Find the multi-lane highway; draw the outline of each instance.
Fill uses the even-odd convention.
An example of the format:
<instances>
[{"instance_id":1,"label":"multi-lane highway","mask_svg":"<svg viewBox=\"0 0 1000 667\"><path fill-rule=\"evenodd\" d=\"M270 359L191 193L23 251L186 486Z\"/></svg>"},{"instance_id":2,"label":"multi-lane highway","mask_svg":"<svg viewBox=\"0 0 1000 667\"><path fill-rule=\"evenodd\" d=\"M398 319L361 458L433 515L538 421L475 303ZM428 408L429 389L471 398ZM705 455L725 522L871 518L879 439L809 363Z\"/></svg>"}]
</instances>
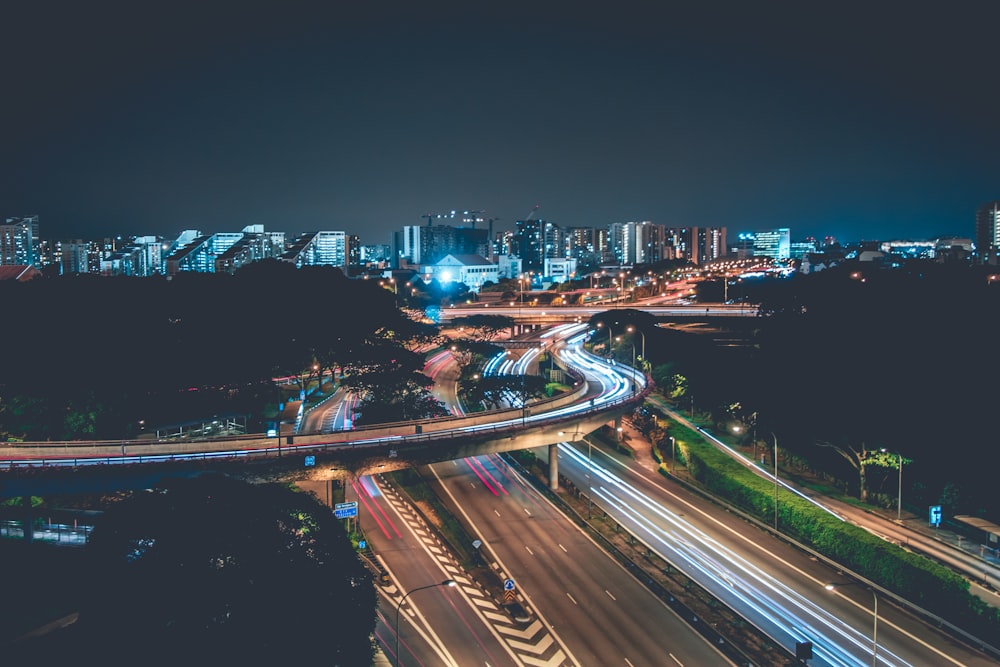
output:
<instances>
[{"instance_id":1,"label":"multi-lane highway","mask_svg":"<svg viewBox=\"0 0 1000 667\"><path fill-rule=\"evenodd\" d=\"M793 649L797 641L812 641L814 646L813 665L877 664L882 665L997 665L996 661L881 600L877 646L872 640L875 620L872 593L861 588L846 586L831 594L823 584L849 582L846 576L697 496L672 485L629 460L614 457L567 444L561 447L560 468L579 488L592 488L595 502L660 555L781 644ZM507 485L514 476L504 465L482 456L477 462L434 465L455 510L479 531L485 545L495 541L506 555L505 568L531 572L525 579L526 594L543 615L551 600L575 599L567 590L579 585L584 576L559 561L564 548L559 539L551 540L554 524L537 520L539 501L524 485ZM601 653L607 637L563 635L572 655L587 652L602 665L622 660L622 653ZM559 351L564 361L588 370L590 381L605 381L617 371L600 361L573 358L583 353L571 345ZM649 655L662 657L663 645L654 641ZM628 644L635 656L644 655L640 644ZM591 591L586 597L593 605L603 601ZM512 502L512 488L525 497Z\"/></svg>"},{"instance_id":2,"label":"multi-lane highway","mask_svg":"<svg viewBox=\"0 0 1000 667\"><path fill-rule=\"evenodd\" d=\"M632 462L602 455L585 456L581 448L565 444L560 447L560 472L581 488L590 488L596 502L654 550L787 648L806 638L815 645L812 665L854 665L872 662L873 611L869 605L870 592L857 587L830 594L822 584L842 575L700 499L681 491ZM494 457L476 457L433 466L443 485L504 574L513 577L547 637L546 659L555 659L560 651L565 664L644 664L658 655L682 664L720 664L719 656L696 656L698 641L667 642L661 633L657 641L641 640L637 614L662 619L671 615L650 596L618 576L598 554L587 552L582 539ZM436 657L427 664L480 664L466 660L489 655L498 664L517 664L521 654L511 648L512 642L531 643L524 637L512 640L485 620L486 612L462 632L453 632L469 622L469 609L479 609L472 587L462 582L453 589L438 586L418 592L405 601L406 628L413 619L413 634L403 629L400 644ZM882 602L878 617L877 665L997 665L995 661ZM592 356L581 349L586 327L571 324L555 332L560 363L581 372L600 400L618 401L641 392L642 376ZM435 569L413 554L437 554L430 545L415 543L401 550L402 566L391 567L390 585L398 588L388 599L398 603L406 592L431 582L462 577L443 566ZM361 520L375 523L366 527L374 543L391 551L402 546L404 519L389 527L390 508L375 504L386 492L373 483L370 488L353 488L356 498L372 500ZM535 421L581 409L576 403L530 417ZM616 640L624 624L636 632L627 645ZM463 596L464 605L455 607L455 596ZM449 606L462 620L446 615ZM388 633L389 617L379 630Z\"/></svg>"}]
</instances>

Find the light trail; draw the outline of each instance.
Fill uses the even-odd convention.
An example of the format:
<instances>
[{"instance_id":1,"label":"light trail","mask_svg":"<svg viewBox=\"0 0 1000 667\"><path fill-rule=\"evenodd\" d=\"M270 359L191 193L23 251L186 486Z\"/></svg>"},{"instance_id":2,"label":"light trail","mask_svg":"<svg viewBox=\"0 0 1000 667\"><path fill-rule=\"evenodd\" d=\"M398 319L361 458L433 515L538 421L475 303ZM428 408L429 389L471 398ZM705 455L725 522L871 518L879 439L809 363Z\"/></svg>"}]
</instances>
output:
<instances>
[{"instance_id":1,"label":"light trail","mask_svg":"<svg viewBox=\"0 0 1000 667\"><path fill-rule=\"evenodd\" d=\"M703 586L766 634L785 646L794 646L795 641L812 640L814 654L821 664L837 667L870 663L873 646L869 628L858 629L838 618L818 603L803 595L663 506L660 502L637 490L626 481L567 443L562 443L559 450L587 471L596 480L591 486L592 492L617 514L616 520L630 520L645 536L639 538L654 552ZM937 655L939 663L963 664L883 618L881 622L919 644L920 650ZM911 665L906 660L880 643L878 649L878 664L896 667ZM822 590L823 582L815 581L817 592Z\"/></svg>"}]
</instances>

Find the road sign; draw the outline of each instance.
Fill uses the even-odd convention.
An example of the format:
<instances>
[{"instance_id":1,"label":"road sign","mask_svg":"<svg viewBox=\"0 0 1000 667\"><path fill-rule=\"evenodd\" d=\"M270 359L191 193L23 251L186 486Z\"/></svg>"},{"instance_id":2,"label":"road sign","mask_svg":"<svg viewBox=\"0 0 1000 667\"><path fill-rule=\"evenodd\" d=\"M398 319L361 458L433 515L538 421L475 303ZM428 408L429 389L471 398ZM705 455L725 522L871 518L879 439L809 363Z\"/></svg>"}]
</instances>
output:
<instances>
[{"instance_id":1,"label":"road sign","mask_svg":"<svg viewBox=\"0 0 1000 667\"><path fill-rule=\"evenodd\" d=\"M306 455L304 461L305 467L310 467L315 466L315 455Z\"/></svg>"},{"instance_id":2,"label":"road sign","mask_svg":"<svg viewBox=\"0 0 1000 667\"><path fill-rule=\"evenodd\" d=\"M942 506L938 505L934 505L929 507L929 523L934 526L940 526L942 519Z\"/></svg>"},{"instance_id":3,"label":"road sign","mask_svg":"<svg viewBox=\"0 0 1000 667\"><path fill-rule=\"evenodd\" d=\"M349 501L351 502L337 503L336 504L334 509L336 518L343 519L357 516L357 509L358 505L357 501Z\"/></svg>"},{"instance_id":4,"label":"road sign","mask_svg":"<svg viewBox=\"0 0 1000 667\"><path fill-rule=\"evenodd\" d=\"M513 591L515 588L515 581L509 578L504 580L504 591Z\"/></svg>"}]
</instances>

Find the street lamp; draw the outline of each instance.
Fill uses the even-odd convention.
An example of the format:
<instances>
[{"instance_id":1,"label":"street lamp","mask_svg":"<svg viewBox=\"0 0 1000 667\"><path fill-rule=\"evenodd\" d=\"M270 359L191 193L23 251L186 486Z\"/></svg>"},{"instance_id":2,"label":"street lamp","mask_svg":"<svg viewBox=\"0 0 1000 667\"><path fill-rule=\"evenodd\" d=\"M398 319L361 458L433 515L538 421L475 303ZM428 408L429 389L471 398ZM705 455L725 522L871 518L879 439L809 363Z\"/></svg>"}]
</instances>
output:
<instances>
[{"instance_id":1,"label":"street lamp","mask_svg":"<svg viewBox=\"0 0 1000 667\"><path fill-rule=\"evenodd\" d=\"M613 333L611 325L607 325L609 333L608 348L609 351L608 354L609 357L613 355ZM604 325L604 322L597 322L596 326L601 329Z\"/></svg>"},{"instance_id":2,"label":"street lamp","mask_svg":"<svg viewBox=\"0 0 1000 667\"><path fill-rule=\"evenodd\" d=\"M395 621L396 628L395 647L396 663L398 667L401 663L399 652L399 635L400 631L399 620L399 614L402 604L408 596L415 592L422 590L441 586L450 587L454 587L457 583L451 579L446 579L444 581L415 588L406 593L397 604L396 608Z\"/></svg>"},{"instance_id":3,"label":"street lamp","mask_svg":"<svg viewBox=\"0 0 1000 667\"><path fill-rule=\"evenodd\" d=\"M672 436L668 436L671 442L672 448L672 464L671 468L673 473L676 474L676 453L675 438Z\"/></svg>"},{"instance_id":4,"label":"street lamp","mask_svg":"<svg viewBox=\"0 0 1000 667\"><path fill-rule=\"evenodd\" d=\"M636 391L636 387L637 383L635 375L635 350L634 339L631 344L632 350L632 356L631 367L632 371L631 375L632 383L631 381L632 389L631 393L634 395Z\"/></svg>"},{"instance_id":5,"label":"street lamp","mask_svg":"<svg viewBox=\"0 0 1000 667\"><path fill-rule=\"evenodd\" d=\"M901 453L897 453L898 467L899 472L898 477L898 488L897 511L897 521L901 521L901 505L902 483L902 471L904 462ZM883 448L880 450L884 453L887 453L887 449Z\"/></svg>"},{"instance_id":6,"label":"street lamp","mask_svg":"<svg viewBox=\"0 0 1000 667\"><path fill-rule=\"evenodd\" d=\"M876 667L877 663L877 651L878 647L877 642L878 616L878 596L876 592L873 588L869 588L873 595L874 600L873 619L872 648L873 652L872 661L872 666ZM831 583L825 584L825 589L829 591L834 591L839 587L851 585L862 585L857 582L849 582L840 584Z\"/></svg>"},{"instance_id":7,"label":"street lamp","mask_svg":"<svg viewBox=\"0 0 1000 667\"><path fill-rule=\"evenodd\" d=\"M587 473L588 483L588 519L592 519L592 444L588 439L588 469Z\"/></svg>"},{"instance_id":8,"label":"street lamp","mask_svg":"<svg viewBox=\"0 0 1000 667\"><path fill-rule=\"evenodd\" d=\"M641 337L641 358L643 363L643 367L645 371L645 369L647 362L645 351L645 341L644 332L640 330L639 332ZM636 328L631 325L627 327L627 331L630 333L636 332Z\"/></svg>"},{"instance_id":9,"label":"street lamp","mask_svg":"<svg viewBox=\"0 0 1000 667\"><path fill-rule=\"evenodd\" d=\"M772 436L774 440L774 527L777 532L778 529L778 458L777 439L776 435L772 431Z\"/></svg>"}]
</instances>

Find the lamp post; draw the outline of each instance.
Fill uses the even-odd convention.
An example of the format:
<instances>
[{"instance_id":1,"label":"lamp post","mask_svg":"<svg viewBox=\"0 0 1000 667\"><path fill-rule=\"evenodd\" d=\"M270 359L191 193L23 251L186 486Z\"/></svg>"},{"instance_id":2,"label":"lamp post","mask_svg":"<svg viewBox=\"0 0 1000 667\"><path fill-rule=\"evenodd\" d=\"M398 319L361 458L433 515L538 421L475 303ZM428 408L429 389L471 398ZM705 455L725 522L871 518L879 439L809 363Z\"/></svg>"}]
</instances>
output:
<instances>
[{"instance_id":1,"label":"lamp post","mask_svg":"<svg viewBox=\"0 0 1000 667\"><path fill-rule=\"evenodd\" d=\"M672 436L668 436L671 442L672 448L672 472L676 473L676 453L675 438Z\"/></svg>"},{"instance_id":2,"label":"lamp post","mask_svg":"<svg viewBox=\"0 0 1000 667\"><path fill-rule=\"evenodd\" d=\"M643 331L639 330L638 333L640 333L641 339L641 358L643 365L644 372L647 362L645 352L645 337ZM626 328L629 333L633 333L637 331L634 326L631 325Z\"/></svg>"},{"instance_id":3,"label":"lamp post","mask_svg":"<svg viewBox=\"0 0 1000 667\"><path fill-rule=\"evenodd\" d=\"M607 325L609 333L608 347L609 351L608 356L612 356L613 352L612 343L613 345L613 333L611 325ZM597 328L603 328L604 324L603 322L597 322Z\"/></svg>"},{"instance_id":4,"label":"lamp post","mask_svg":"<svg viewBox=\"0 0 1000 667\"><path fill-rule=\"evenodd\" d=\"M587 473L588 483L588 519L592 518L592 444L588 439L588 469Z\"/></svg>"},{"instance_id":5,"label":"lamp post","mask_svg":"<svg viewBox=\"0 0 1000 667\"><path fill-rule=\"evenodd\" d=\"M897 516L897 521L901 521L901 505L902 483L903 458L900 452L898 455L898 465L899 469L898 486Z\"/></svg>"},{"instance_id":6,"label":"lamp post","mask_svg":"<svg viewBox=\"0 0 1000 667\"><path fill-rule=\"evenodd\" d=\"M399 615L402 604L408 596L415 592L422 590L441 586L450 587L454 587L457 583L451 579L446 579L444 581L415 588L406 593L397 604L395 618L396 631L395 644L396 665L398 667L401 663L399 652L399 635L400 631L399 620Z\"/></svg>"},{"instance_id":7,"label":"lamp post","mask_svg":"<svg viewBox=\"0 0 1000 667\"><path fill-rule=\"evenodd\" d=\"M873 617L872 648L873 653L872 658L872 666L876 667L877 663L877 651L878 647L877 642L878 616L878 596L876 592L873 588L869 588L873 595L874 602ZM825 589L829 591L833 591L842 586L855 585L861 585L856 582L849 582L841 584L829 583L825 585Z\"/></svg>"},{"instance_id":8,"label":"lamp post","mask_svg":"<svg viewBox=\"0 0 1000 667\"><path fill-rule=\"evenodd\" d=\"M902 478L903 458L901 453L897 453L898 469L899 470L898 477L898 486L897 509L897 522L901 521L901 505L902 483ZM887 454L889 452L884 447L880 451Z\"/></svg>"},{"instance_id":9,"label":"lamp post","mask_svg":"<svg viewBox=\"0 0 1000 667\"><path fill-rule=\"evenodd\" d=\"M520 317L523 301L523 293L524 275L523 273L518 277L519 287L518 314Z\"/></svg>"},{"instance_id":10,"label":"lamp post","mask_svg":"<svg viewBox=\"0 0 1000 667\"><path fill-rule=\"evenodd\" d=\"M635 374L635 350L634 339L631 344L632 350L632 359L631 363L632 373L632 389L631 393L634 395L636 391L636 386L637 384Z\"/></svg>"},{"instance_id":11,"label":"lamp post","mask_svg":"<svg viewBox=\"0 0 1000 667\"><path fill-rule=\"evenodd\" d=\"M774 440L774 527L777 532L778 529L778 458L777 439L776 435L772 431L772 436Z\"/></svg>"}]
</instances>

